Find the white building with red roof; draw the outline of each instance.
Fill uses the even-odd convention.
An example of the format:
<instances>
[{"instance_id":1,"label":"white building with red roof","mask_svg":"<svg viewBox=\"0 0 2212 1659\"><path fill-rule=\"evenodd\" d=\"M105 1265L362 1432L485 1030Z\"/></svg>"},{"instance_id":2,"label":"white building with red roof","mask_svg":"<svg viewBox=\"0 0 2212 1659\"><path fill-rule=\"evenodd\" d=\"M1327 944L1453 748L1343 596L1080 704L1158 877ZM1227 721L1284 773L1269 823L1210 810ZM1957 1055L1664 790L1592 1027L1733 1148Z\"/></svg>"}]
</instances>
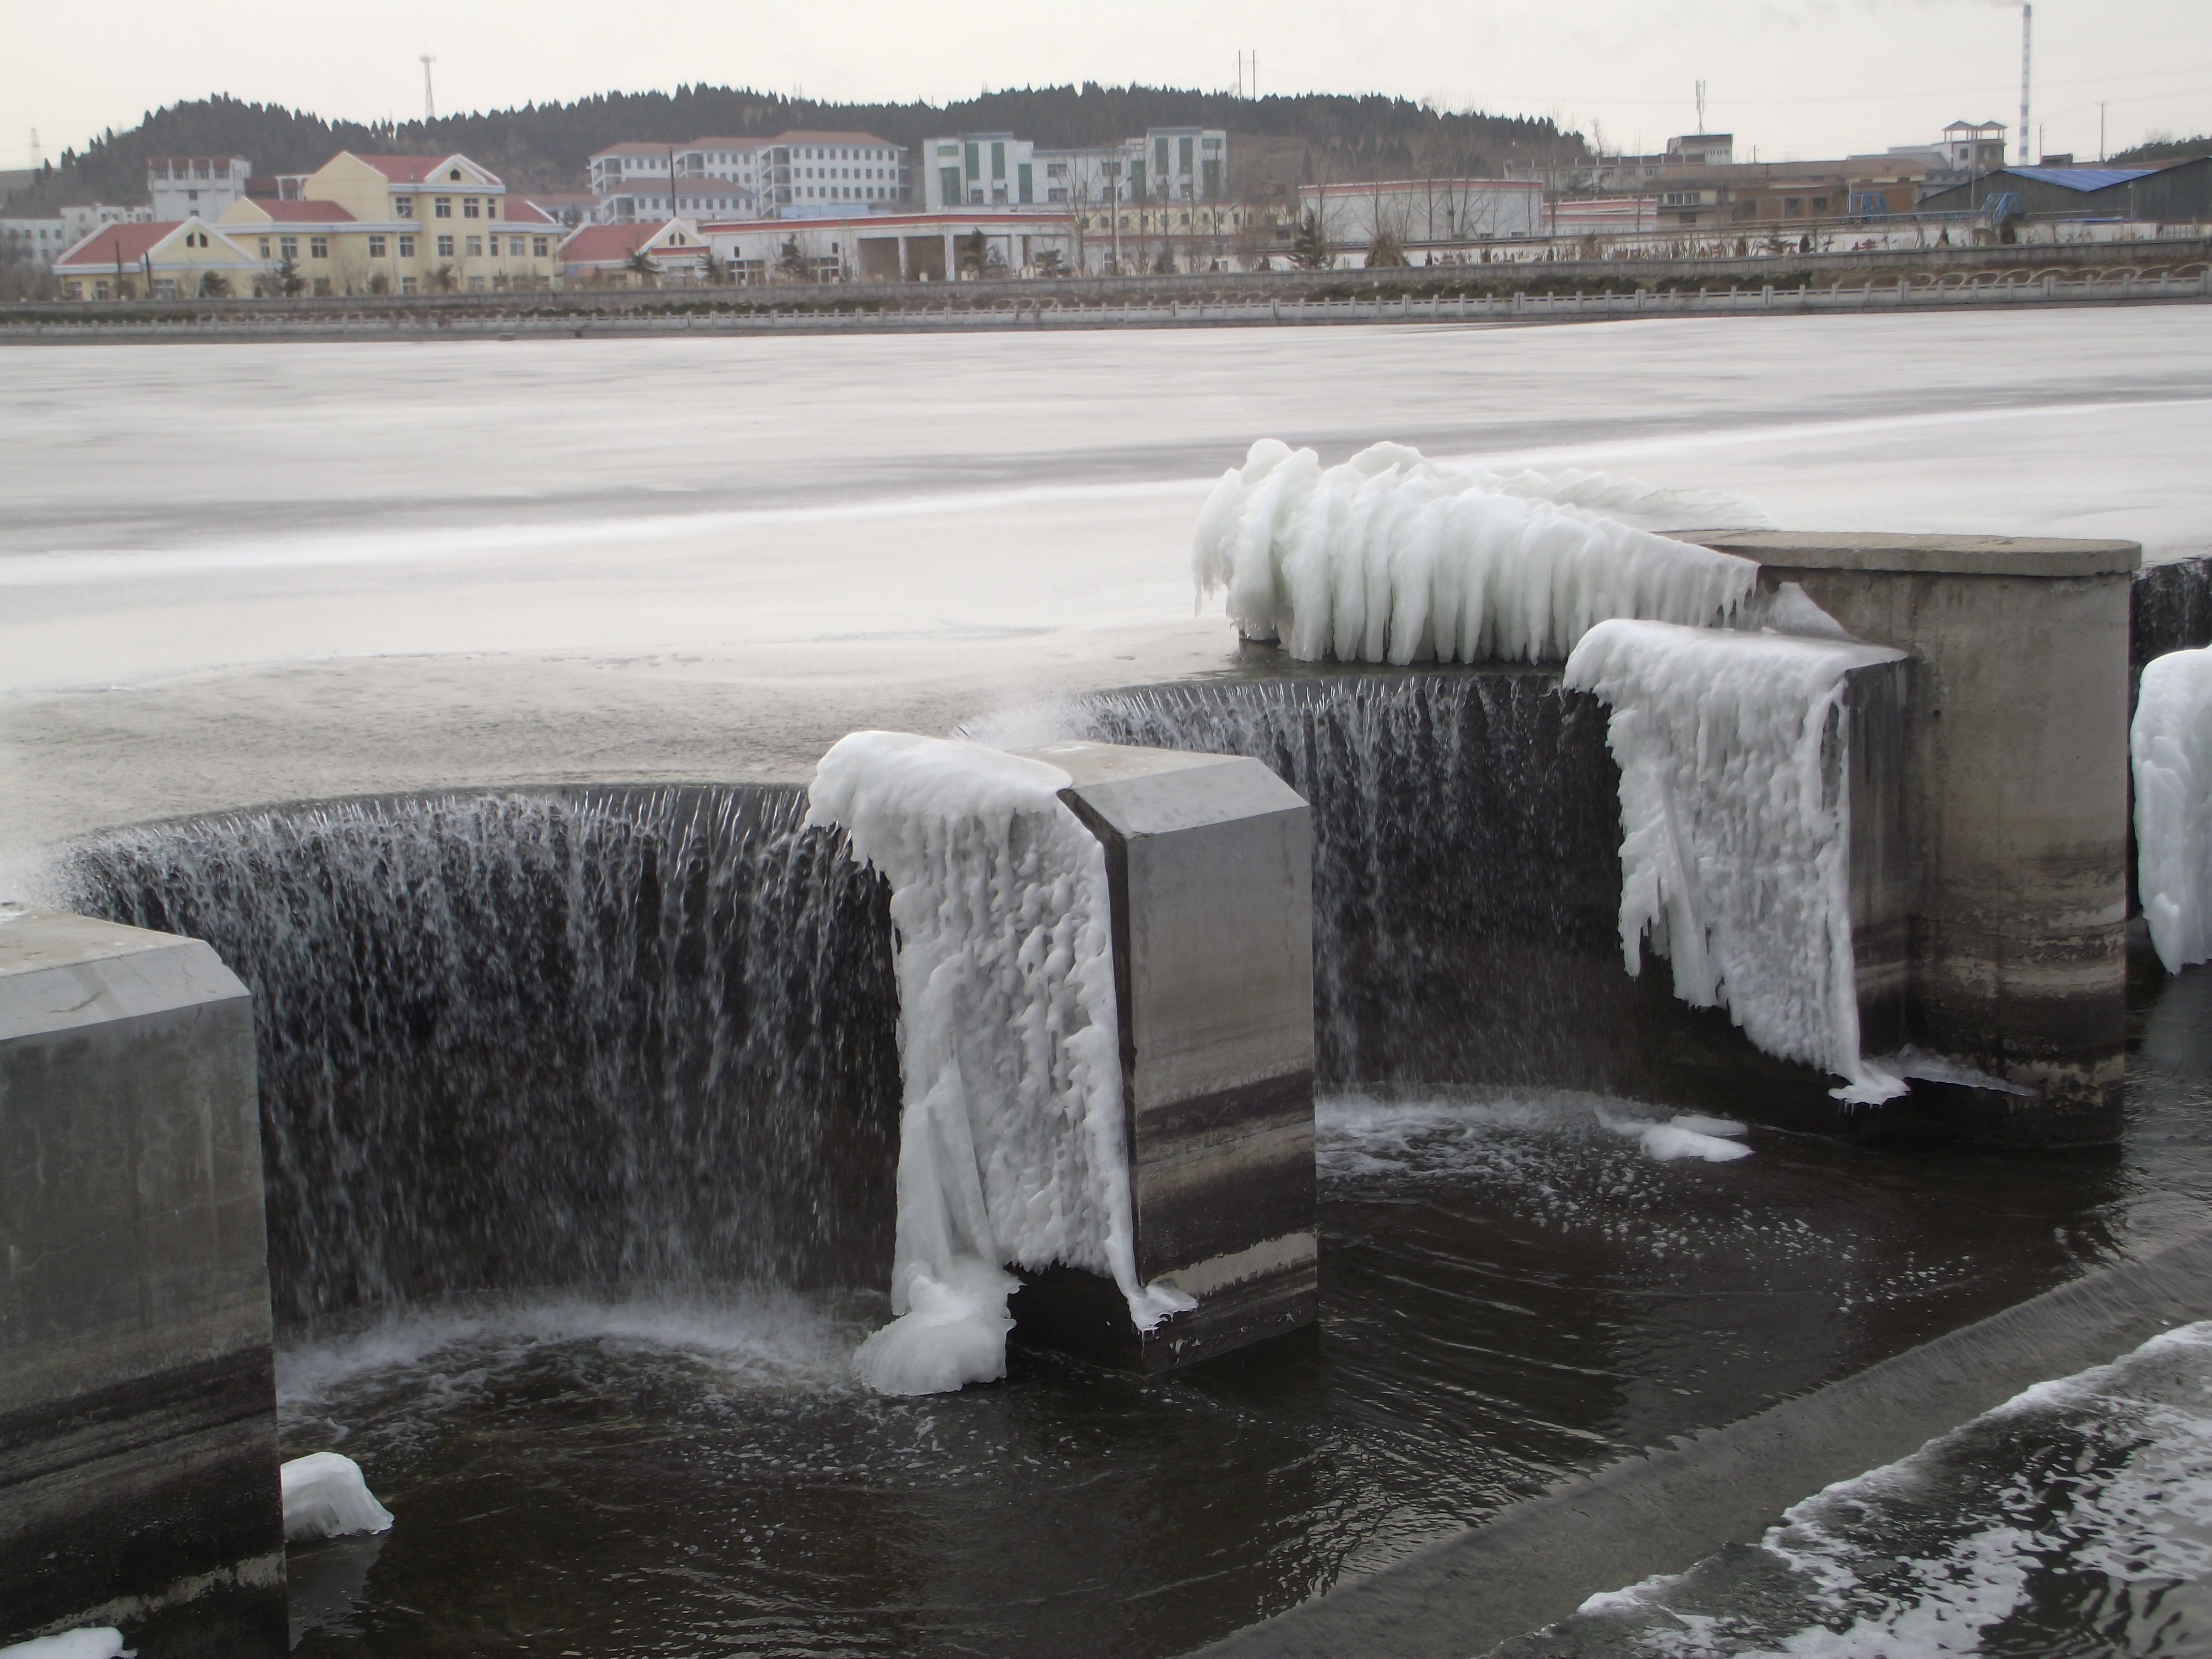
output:
<instances>
[{"instance_id":1,"label":"white building with red roof","mask_svg":"<svg viewBox=\"0 0 2212 1659\"><path fill-rule=\"evenodd\" d=\"M1074 271L1076 264L1075 225L1062 209L1036 209L1023 211L870 213L713 222L698 227L714 252L715 264L736 282L929 282Z\"/></svg>"}]
</instances>

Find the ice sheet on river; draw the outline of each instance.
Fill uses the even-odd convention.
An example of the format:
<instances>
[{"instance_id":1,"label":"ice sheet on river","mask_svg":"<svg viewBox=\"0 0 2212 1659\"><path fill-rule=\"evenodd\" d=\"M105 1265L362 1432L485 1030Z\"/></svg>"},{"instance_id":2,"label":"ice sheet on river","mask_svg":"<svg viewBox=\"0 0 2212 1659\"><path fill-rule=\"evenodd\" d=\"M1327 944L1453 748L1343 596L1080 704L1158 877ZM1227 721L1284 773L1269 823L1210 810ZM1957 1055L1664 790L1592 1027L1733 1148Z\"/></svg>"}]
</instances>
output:
<instances>
[{"instance_id":1,"label":"ice sheet on river","mask_svg":"<svg viewBox=\"0 0 2212 1659\"><path fill-rule=\"evenodd\" d=\"M1341 466L1324 469L1314 452L1266 439L1254 444L1243 467L1226 472L1201 513L1194 540L1194 574L1201 594L1225 590L1228 614L1248 639L1279 641L1294 658L1404 664L1418 661L1559 660L1601 619L1631 617L1705 626L1730 620L1753 594L1758 568L1751 562L1632 527L1613 514L1653 515L1658 492L1593 472L1508 475L1443 466L1399 444L1375 444ZM1748 504L1715 501L1705 521L1763 518Z\"/></svg>"},{"instance_id":2,"label":"ice sheet on river","mask_svg":"<svg viewBox=\"0 0 2212 1659\"><path fill-rule=\"evenodd\" d=\"M811 822L843 826L854 856L880 871L890 884L903 1091L890 1323L868 1339L857 1358L864 1377L885 1394L933 1393L1003 1376L1008 1297L1018 1284L1005 1267L1066 1264L1113 1278L1142 1329L1191 1302L1179 1292L1136 1282L1107 879L1103 848L1058 796L1072 780L1060 769L968 743L870 731L842 738L820 763L811 794Z\"/></svg>"}]
</instances>

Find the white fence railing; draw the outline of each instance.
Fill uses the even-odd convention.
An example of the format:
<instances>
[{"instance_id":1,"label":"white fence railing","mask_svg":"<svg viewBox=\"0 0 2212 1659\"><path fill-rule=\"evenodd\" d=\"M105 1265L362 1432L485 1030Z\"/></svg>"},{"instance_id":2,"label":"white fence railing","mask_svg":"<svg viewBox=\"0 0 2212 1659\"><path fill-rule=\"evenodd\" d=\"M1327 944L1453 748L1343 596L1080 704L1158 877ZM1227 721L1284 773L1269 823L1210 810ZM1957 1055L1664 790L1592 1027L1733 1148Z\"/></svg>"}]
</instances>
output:
<instances>
[{"instance_id":1,"label":"white fence railing","mask_svg":"<svg viewBox=\"0 0 2212 1659\"><path fill-rule=\"evenodd\" d=\"M1640 316L1889 311L2212 299L2212 264L2179 270L2061 270L1814 286L1547 295L1522 294L1195 301L1013 303L880 309L620 311L325 312L311 316L213 314L190 319L56 318L0 320L0 340L263 337L288 335L319 337L452 337L853 331L861 332L1367 323L1522 323Z\"/></svg>"}]
</instances>

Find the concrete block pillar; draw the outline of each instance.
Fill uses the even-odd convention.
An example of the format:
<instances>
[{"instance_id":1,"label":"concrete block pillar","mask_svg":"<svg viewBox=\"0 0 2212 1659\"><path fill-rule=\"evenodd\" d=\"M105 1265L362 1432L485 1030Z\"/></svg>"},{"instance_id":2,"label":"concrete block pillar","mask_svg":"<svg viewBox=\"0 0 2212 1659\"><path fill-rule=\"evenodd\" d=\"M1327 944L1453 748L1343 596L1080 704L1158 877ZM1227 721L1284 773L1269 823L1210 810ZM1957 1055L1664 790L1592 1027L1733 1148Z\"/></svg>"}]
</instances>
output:
<instances>
[{"instance_id":1,"label":"concrete block pillar","mask_svg":"<svg viewBox=\"0 0 2212 1659\"><path fill-rule=\"evenodd\" d=\"M1027 751L1073 778L1061 797L1103 844L1109 880L1138 1277L1170 1279L1197 1299L1198 1306L1139 1334L1111 1281L1066 1268L1031 1276L1012 1304L1021 1334L1145 1373L1166 1370L1313 1322L1317 1316L1314 1139L1310 822L1308 804L1263 764L1250 759L1071 741Z\"/></svg>"},{"instance_id":2,"label":"concrete block pillar","mask_svg":"<svg viewBox=\"0 0 2212 1659\"><path fill-rule=\"evenodd\" d=\"M1917 657L1905 713L1905 831L1912 862L1909 1025L1912 1041L2010 1085L1955 1093L1960 1133L1976 1140L2057 1143L2110 1139L2118 1133L2124 1029L2124 933L2127 882L2130 591L2141 550L2134 542L1953 536L1753 532L1693 538L1759 562L1768 586L1794 580L1852 634Z\"/></svg>"},{"instance_id":3,"label":"concrete block pillar","mask_svg":"<svg viewBox=\"0 0 2212 1659\"><path fill-rule=\"evenodd\" d=\"M134 1638L153 1620L161 1655L248 1655L286 1652L285 1577L252 1025L248 993L204 943L33 908L0 903L0 1642L74 1624L119 1624Z\"/></svg>"}]
</instances>

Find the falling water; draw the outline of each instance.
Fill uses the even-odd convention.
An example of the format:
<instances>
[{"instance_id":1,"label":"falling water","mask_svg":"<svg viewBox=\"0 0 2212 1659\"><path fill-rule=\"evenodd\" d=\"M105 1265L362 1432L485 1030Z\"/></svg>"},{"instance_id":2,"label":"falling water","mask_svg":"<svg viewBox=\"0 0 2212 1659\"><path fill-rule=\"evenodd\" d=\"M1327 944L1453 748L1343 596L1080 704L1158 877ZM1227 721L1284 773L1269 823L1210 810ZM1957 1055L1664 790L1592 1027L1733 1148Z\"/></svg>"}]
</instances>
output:
<instances>
[{"instance_id":1,"label":"falling water","mask_svg":"<svg viewBox=\"0 0 2212 1659\"><path fill-rule=\"evenodd\" d=\"M1571 1087L1736 1110L1755 1092L1762 1117L1836 1125L1824 1078L1759 1054L1719 1011L1692 1011L1672 1000L1664 969L1632 979L1621 971L1618 926L1620 887L1619 772L1606 746L1607 711L1592 697L1563 690L1556 669L1488 667L1470 670L1310 671L1265 678L1224 678L1100 694L978 726L979 736L1018 744L1063 736L1255 757L1272 767L1312 804L1314 827L1317 1075L1325 1087L1370 1089L1467 1085Z\"/></svg>"},{"instance_id":2,"label":"falling water","mask_svg":"<svg viewBox=\"0 0 2212 1659\"><path fill-rule=\"evenodd\" d=\"M250 987L256 1007L274 1299L280 1320L469 1289L632 1283L880 1284L887 1270L898 1088L885 895L826 831L806 829L798 788L704 787L429 795L250 811L112 833L79 846L70 863L80 909L208 940Z\"/></svg>"}]
</instances>

